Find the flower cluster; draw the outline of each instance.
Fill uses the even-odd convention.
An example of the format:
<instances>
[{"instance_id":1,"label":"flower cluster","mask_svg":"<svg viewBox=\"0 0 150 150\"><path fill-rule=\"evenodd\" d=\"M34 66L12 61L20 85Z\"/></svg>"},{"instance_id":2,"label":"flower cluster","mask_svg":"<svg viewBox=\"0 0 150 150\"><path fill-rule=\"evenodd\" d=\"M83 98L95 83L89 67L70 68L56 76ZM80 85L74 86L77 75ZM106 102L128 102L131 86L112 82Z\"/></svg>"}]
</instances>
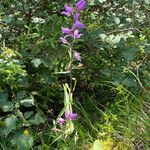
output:
<instances>
[{"instance_id":1,"label":"flower cluster","mask_svg":"<svg viewBox=\"0 0 150 150\"><path fill-rule=\"evenodd\" d=\"M65 118L67 119L62 118L58 118L57 121L58 124L60 125L64 125L65 124L65 120L76 120L78 115L75 113L69 113L68 116L65 112Z\"/></svg>"},{"instance_id":2,"label":"flower cluster","mask_svg":"<svg viewBox=\"0 0 150 150\"><path fill-rule=\"evenodd\" d=\"M86 5L86 1L85 0L81 0L77 2L75 7L73 7L69 5L66 4L64 7L65 11L64 11L61 13L67 16L73 16L73 24L71 28L68 28L62 27L62 33L65 35L62 37L60 37L60 41L61 40L63 44L66 44L70 46L70 50L72 51L72 47L74 42L75 42L75 40L80 38L83 34L80 34L80 29L84 29L87 27L82 23L81 23L79 19L80 17L80 12L84 9ZM74 51L74 55L77 60L77 61L81 61L81 57L79 52ZM67 40L68 37L71 37L73 39L71 43L70 44Z\"/></svg>"}]
</instances>

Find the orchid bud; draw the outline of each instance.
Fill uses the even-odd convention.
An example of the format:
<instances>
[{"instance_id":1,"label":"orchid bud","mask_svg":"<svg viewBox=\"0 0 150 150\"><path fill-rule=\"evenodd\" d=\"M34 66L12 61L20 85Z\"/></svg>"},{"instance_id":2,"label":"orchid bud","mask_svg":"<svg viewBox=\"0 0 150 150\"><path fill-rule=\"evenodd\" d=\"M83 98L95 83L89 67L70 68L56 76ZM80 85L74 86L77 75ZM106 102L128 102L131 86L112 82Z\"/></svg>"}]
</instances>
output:
<instances>
[{"instance_id":1,"label":"orchid bud","mask_svg":"<svg viewBox=\"0 0 150 150\"><path fill-rule=\"evenodd\" d=\"M65 38L61 37L60 38L61 42L64 44L68 44L67 40Z\"/></svg>"},{"instance_id":2,"label":"orchid bud","mask_svg":"<svg viewBox=\"0 0 150 150\"><path fill-rule=\"evenodd\" d=\"M79 21L80 14L78 13L77 12L74 16L74 22Z\"/></svg>"},{"instance_id":3,"label":"orchid bud","mask_svg":"<svg viewBox=\"0 0 150 150\"><path fill-rule=\"evenodd\" d=\"M79 55L81 54L75 51L74 54L74 55L76 59L76 60L81 62L82 60L81 56Z\"/></svg>"},{"instance_id":4,"label":"orchid bud","mask_svg":"<svg viewBox=\"0 0 150 150\"><path fill-rule=\"evenodd\" d=\"M62 125L66 122L65 121L63 118L58 118L57 120L57 124Z\"/></svg>"},{"instance_id":5,"label":"orchid bud","mask_svg":"<svg viewBox=\"0 0 150 150\"><path fill-rule=\"evenodd\" d=\"M76 5L77 10L80 11L84 9L86 5L86 1L85 0L81 0L77 2Z\"/></svg>"}]
</instances>

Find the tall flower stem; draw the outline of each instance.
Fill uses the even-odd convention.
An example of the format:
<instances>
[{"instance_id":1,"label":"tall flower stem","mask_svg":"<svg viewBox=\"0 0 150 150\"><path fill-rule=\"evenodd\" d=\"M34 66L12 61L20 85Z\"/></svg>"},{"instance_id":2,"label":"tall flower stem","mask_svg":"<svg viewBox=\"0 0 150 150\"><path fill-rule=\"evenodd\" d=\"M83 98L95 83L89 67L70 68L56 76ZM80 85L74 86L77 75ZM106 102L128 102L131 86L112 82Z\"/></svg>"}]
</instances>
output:
<instances>
[{"instance_id":1,"label":"tall flower stem","mask_svg":"<svg viewBox=\"0 0 150 150\"><path fill-rule=\"evenodd\" d=\"M68 66L67 71L69 74L69 84L67 84L67 83L63 85L64 89L64 107L62 111L60 113L59 117L58 116L57 122L60 126L65 124L67 128L66 127L66 132L67 134L71 134L73 132L74 128L72 121L76 119L78 115L75 112L74 114L72 108L73 96L73 92L74 88L73 81L73 58L77 59L76 60L81 62L82 60L80 53L77 52L73 50L75 41L80 38L83 34L79 33L81 29L85 29L87 27L82 23L80 21L80 12L85 8L86 4L86 0L80 0L76 3L74 8L72 5L65 4L64 9L65 10L61 13L69 17L70 17L71 15L73 24L71 28L63 27L62 28L62 33L65 35L62 37L60 37L61 42L64 44L69 46L68 50L69 58L69 62ZM60 118L63 114L64 112L65 120L64 118ZM71 43L70 40L67 39L71 39Z\"/></svg>"},{"instance_id":2,"label":"tall flower stem","mask_svg":"<svg viewBox=\"0 0 150 150\"><path fill-rule=\"evenodd\" d=\"M69 56L69 67L68 65L69 71L70 83L69 87L70 85L69 96L70 97L71 97L73 88L72 75L72 69L73 55L73 48L75 40L74 38L72 42L70 45L69 52L68 50Z\"/></svg>"}]
</instances>

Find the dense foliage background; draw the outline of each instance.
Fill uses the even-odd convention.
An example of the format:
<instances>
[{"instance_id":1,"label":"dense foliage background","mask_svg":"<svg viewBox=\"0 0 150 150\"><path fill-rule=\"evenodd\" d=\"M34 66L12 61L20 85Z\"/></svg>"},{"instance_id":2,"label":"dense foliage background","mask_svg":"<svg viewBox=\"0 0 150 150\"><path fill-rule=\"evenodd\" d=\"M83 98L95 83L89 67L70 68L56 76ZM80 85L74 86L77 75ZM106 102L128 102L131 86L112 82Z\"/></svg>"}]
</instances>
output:
<instances>
[{"instance_id":1,"label":"dense foliage background","mask_svg":"<svg viewBox=\"0 0 150 150\"><path fill-rule=\"evenodd\" d=\"M57 117L63 106L63 89L62 84L68 82L69 78L68 75L58 73L67 70L68 61L67 48L61 44L59 39L61 35L61 26L67 26L69 21L66 17L61 14L64 4L69 3L73 3L76 1L62 0L1 0L0 7L0 145L1 149L6 150L17 149L21 150L26 149L62 149L66 150L75 149L92 149L96 150L96 146L102 149L111 150L111 149L122 150L129 149L148 150L150 137L149 132L149 114L150 104L149 106L150 66L150 4L149 0L88 0L86 9L81 18L87 26L87 30L83 30L84 36L76 43L75 48L83 56L83 63L74 62L74 67L73 76L78 81L74 95L74 107L79 116L78 120L75 123L75 132L70 136L66 138L62 137L60 133L53 131L53 120Z\"/></svg>"}]
</instances>

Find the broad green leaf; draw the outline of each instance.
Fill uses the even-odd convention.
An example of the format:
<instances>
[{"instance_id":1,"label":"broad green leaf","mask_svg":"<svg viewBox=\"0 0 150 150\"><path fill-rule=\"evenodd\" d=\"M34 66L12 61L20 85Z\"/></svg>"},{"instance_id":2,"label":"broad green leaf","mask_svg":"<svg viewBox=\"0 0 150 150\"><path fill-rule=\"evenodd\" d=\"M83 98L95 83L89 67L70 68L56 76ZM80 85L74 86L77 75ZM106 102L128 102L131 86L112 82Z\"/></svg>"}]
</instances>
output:
<instances>
[{"instance_id":1,"label":"broad green leaf","mask_svg":"<svg viewBox=\"0 0 150 150\"><path fill-rule=\"evenodd\" d=\"M30 119L30 122L35 125L38 125L45 122L45 120L38 112L35 116Z\"/></svg>"},{"instance_id":2,"label":"broad green leaf","mask_svg":"<svg viewBox=\"0 0 150 150\"><path fill-rule=\"evenodd\" d=\"M8 97L8 94L6 93L1 93L0 91L0 101L2 102L3 101L7 101Z\"/></svg>"},{"instance_id":3,"label":"broad green leaf","mask_svg":"<svg viewBox=\"0 0 150 150\"><path fill-rule=\"evenodd\" d=\"M4 105L0 107L3 111L4 112L8 112L12 111L14 107L14 103L13 103L9 101L4 101L6 102L2 102L2 105Z\"/></svg>"},{"instance_id":4,"label":"broad green leaf","mask_svg":"<svg viewBox=\"0 0 150 150\"><path fill-rule=\"evenodd\" d=\"M18 121L17 117L15 115L11 115L11 116L7 118L4 120L5 126L1 128L1 131L0 132L3 132L1 133L7 136L12 130L16 129L17 125L17 121Z\"/></svg>"},{"instance_id":5,"label":"broad green leaf","mask_svg":"<svg viewBox=\"0 0 150 150\"><path fill-rule=\"evenodd\" d=\"M26 96L27 92L25 91L21 91L17 92L17 98L20 99L24 98Z\"/></svg>"},{"instance_id":6,"label":"broad green leaf","mask_svg":"<svg viewBox=\"0 0 150 150\"><path fill-rule=\"evenodd\" d=\"M37 69L41 63L42 63L40 59L34 58L36 59L34 59L31 61L34 65Z\"/></svg>"},{"instance_id":7,"label":"broad green leaf","mask_svg":"<svg viewBox=\"0 0 150 150\"><path fill-rule=\"evenodd\" d=\"M46 82L47 83L53 83L53 78L50 73L49 70L45 69L43 69L43 75Z\"/></svg>"},{"instance_id":8,"label":"broad green leaf","mask_svg":"<svg viewBox=\"0 0 150 150\"><path fill-rule=\"evenodd\" d=\"M26 107L30 107L34 105L34 99L32 98L28 98L30 99L24 99L20 101L20 104Z\"/></svg>"},{"instance_id":9,"label":"broad green leaf","mask_svg":"<svg viewBox=\"0 0 150 150\"><path fill-rule=\"evenodd\" d=\"M31 117L31 114L32 116L34 112L33 111L29 111L24 113L24 117L27 118Z\"/></svg>"},{"instance_id":10,"label":"broad green leaf","mask_svg":"<svg viewBox=\"0 0 150 150\"><path fill-rule=\"evenodd\" d=\"M128 61L130 61L134 59L134 53L127 50L128 51L123 51L122 54L124 58Z\"/></svg>"},{"instance_id":11,"label":"broad green leaf","mask_svg":"<svg viewBox=\"0 0 150 150\"><path fill-rule=\"evenodd\" d=\"M50 60L48 59L42 59L42 62L44 66L48 68L52 65Z\"/></svg>"},{"instance_id":12,"label":"broad green leaf","mask_svg":"<svg viewBox=\"0 0 150 150\"><path fill-rule=\"evenodd\" d=\"M0 103L1 101L0 105L0 109L4 112L9 112L13 110L14 106L14 104L6 99L8 99L8 94L6 93L0 93Z\"/></svg>"}]
</instances>

